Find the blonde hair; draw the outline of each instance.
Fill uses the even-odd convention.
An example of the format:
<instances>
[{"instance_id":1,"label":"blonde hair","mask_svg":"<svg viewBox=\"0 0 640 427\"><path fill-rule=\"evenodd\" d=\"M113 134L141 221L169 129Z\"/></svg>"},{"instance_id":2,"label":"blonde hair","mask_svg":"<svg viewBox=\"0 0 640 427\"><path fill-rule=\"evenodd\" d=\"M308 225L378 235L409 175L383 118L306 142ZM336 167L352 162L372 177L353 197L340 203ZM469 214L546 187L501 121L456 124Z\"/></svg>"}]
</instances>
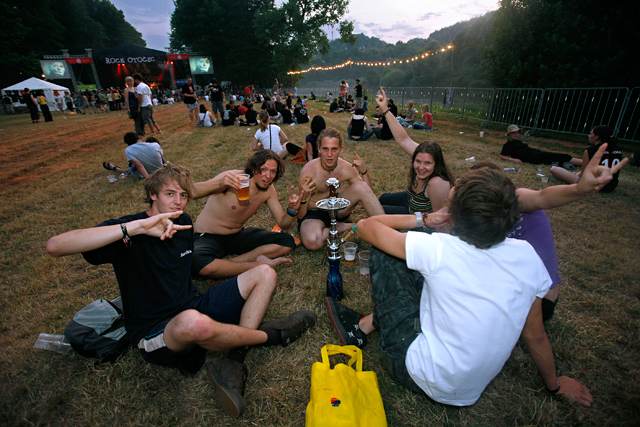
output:
<instances>
[{"instance_id":1,"label":"blonde hair","mask_svg":"<svg viewBox=\"0 0 640 427\"><path fill-rule=\"evenodd\" d=\"M410 101L407 101L407 108L411 109L412 107L413 109L414 102L412 100L408 100Z\"/></svg>"},{"instance_id":2,"label":"blonde hair","mask_svg":"<svg viewBox=\"0 0 640 427\"><path fill-rule=\"evenodd\" d=\"M427 113L431 111L430 110L429 104L423 104L422 107L422 111L423 113Z\"/></svg>"},{"instance_id":3,"label":"blonde hair","mask_svg":"<svg viewBox=\"0 0 640 427\"><path fill-rule=\"evenodd\" d=\"M125 84L126 86L128 82L134 83L133 82L133 78L131 76L127 76L125 79Z\"/></svg>"}]
</instances>

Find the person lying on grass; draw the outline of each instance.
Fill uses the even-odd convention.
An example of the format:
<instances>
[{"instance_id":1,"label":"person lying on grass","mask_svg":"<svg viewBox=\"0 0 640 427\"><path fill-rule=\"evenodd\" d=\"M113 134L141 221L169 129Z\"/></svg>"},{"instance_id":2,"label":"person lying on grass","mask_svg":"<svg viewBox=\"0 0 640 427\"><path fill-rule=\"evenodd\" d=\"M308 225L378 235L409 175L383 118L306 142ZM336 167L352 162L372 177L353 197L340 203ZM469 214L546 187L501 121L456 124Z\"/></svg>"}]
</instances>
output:
<instances>
[{"instance_id":1,"label":"person lying on grass","mask_svg":"<svg viewBox=\"0 0 640 427\"><path fill-rule=\"evenodd\" d=\"M519 219L518 211L530 212L565 205L602 189L626 163L626 158L612 169L598 164L606 148L606 143L595 155L587 167L579 184L552 187L539 191L515 188L501 171L486 167L468 172L452 191L450 206L430 215L394 215L375 217L360 221L355 229L360 237L374 245L370 262L374 315L364 316L327 297L327 306L331 323L338 332L342 344L365 346L368 334L379 328L383 364L397 381L410 389L423 392L438 402L461 406L473 404L507 359L521 332L550 393L564 395L588 407L593 400L587 388L569 377L556 377L553 356L543 326L543 298L548 295L552 280L543 263L529 244L506 238ZM454 235L418 233L400 233L394 230L421 227L441 227L450 223Z\"/></svg>"},{"instance_id":2,"label":"person lying on grass","mask_svg":"<svg viewBox=\"0 0 640 427\"><path fill-rule=\"evenodd\" d=\"M302 168L299 178L299 185L302 189L311 177L314 187L309 189L314 193L304 192L309 198L303 200L297 215L300 234L302 242L307 249L314 250L324 247L329 234L331 218L329 212L316 208L316 202L329 197L330 191L326 183L329 178L336 178L339 182L339 197L350 200L350 205L337 213L337 231L345 231L351 228L353 224L346 223L347 218L357 204L361 203L368 216L384 214L384 212L371 187L371 175L363 161L355 152L353 164L339 158L344 148L342 135L337 129L329 127L323 130L318 136L319 158L311 160Z\"/></svg>"},{"instance_id":3,"label":"person lying on grass","mask_svg":"<svg viewBox=\"0 0 640 427\"><path fill-rule=\"evenodd\" d=\"M149 210L106 221L93 228L73 230L53 237L47 242L46 250L52 256L57 257L81 253L86 260L93 265L112 264L122 297L126 330L132 346L137 347L145 361L177 369L186 374L196 374L205 363L207 351L229 351L227 358L214 359L207 363L208 376L225 411L237 418L246 406L243 397L246 375L245 357L250 346L289 345L316 322L316 315L309 311L299 311L285 318L262 323L272 295L276 287L276 273L270 266L262 264L200 294L191 280L190 271L192 259L193 235L191 217L183 211L194 193L191 177L184 167L168 163L144 182Z\"/></svg>"},{"instance_id":4,"label":"person lying on grass","mask_svg":"<svg viewBox=\"0 0 640 427\"><path fill-rule=\"evenodd\" d=\"M524 142L518 139L520 136L520 129L516 124L508 126L506 135L508 140L503 146L500 155L500 159L518 163L543 164L551 165L554 161L567 168L571 168L582 165L582 160L563 153L547 152L530 147Z\"/></svg>"},{"instance_id":5,"label":"person lying on grass","mask_svg":"<svg viewBox=\"0 0 640 427\"><path fill-rule=\"evenodd\" d=\"M195 185L196 198L209 197L205 206L194 225L195 237L192 273L213 279L227 278L246 271L261 264L266 264L272 267L292 264L292 259L282 257L295 248L296 244L293 237L287 233L274 232L251 227L244 228L246 221L255 214L262 205L266 204L280 228L285 231L289 229L299 209L302 198L309 193L310 180L301 182L299 195L295 194L292 185L286 213L282 208L274 184L283 176L285 169L284 162L274 151L265 149L257 152L247 163L244 170L231 170L223 172L212 179ZM249 201L241 204L237 195L241 186L240 173L250 174ZM236 256L224 259L228 255Z\"/></svg>"},{"instance_id":6,"label":"person lying on grass","mask_svg":"<svg viewBox=\"0 0 640 427\"><path fill-rule=\"evenodd\" d=\"M153 137L153 141L142 142L139 136L133 132L127 132L124 136L124 141L127 145L125 153L129 166L127 169L121 168L109 162L103 162L103 168L113 171L126 174L128 176L143 178L147 178L164 165L163 150Z\"/></svg>"}]
</instances>

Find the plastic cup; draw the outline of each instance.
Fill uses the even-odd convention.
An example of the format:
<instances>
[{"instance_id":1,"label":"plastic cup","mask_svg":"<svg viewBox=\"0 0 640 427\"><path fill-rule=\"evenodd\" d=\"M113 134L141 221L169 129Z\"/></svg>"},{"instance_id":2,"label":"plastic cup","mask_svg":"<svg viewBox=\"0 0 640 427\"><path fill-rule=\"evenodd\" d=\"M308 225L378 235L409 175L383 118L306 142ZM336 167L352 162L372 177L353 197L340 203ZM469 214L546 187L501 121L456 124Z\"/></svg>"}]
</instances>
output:
<instances>
[{"instance_id":1,"label":"plastic cup","mask_svg":"<svg viewBox=\"0 0 640 427\"><path fill-rule=\"evenodd\" d=\"M110 183L113 183L117 181L117 177L114 175L108 175L107 178Z\"/></svg>"},{"instance_id":2,"label":"plastic cup","mask_svg":"<svg viewBox=\"0 0 640 427\"><path fill-rule=\"evenodd\" d=\"M250 174L239 174L241 182L241 188L237 190L237 197L240 205L245 206L249 204L250 186Z\"/></svg>"},{"instance_id":3,"label":"plastic cup","mask_svg":"<svg viewBox=\"0 0 640 427\"><path fill-rule=\"evenodd\" d=\"M345 260L345 264L349 265L353 265L355 263L355 259L357 250L358 247L356 243L352 242L345 242L343 245Z\"/></svg>"},{"instance_id":4,"label":"plastic cup","mask_svg":"<svg viewBox=\"0 0 640 427\"><path fill-rule=\"evenodd\" d=\"M364 275L369 275L369 261L370 251L366 250L362 250L364 251L360 251L358 255L359 259L360 273Z\"/></svg>"},{"instance_id":5,"label":"plastic cup","mask_svg":"<svg viewBox=\"0 0 640 427\"><path fill-rule=\"evenodd\" d=\"M543 183L547 183L549 179L547 176L542 176L541 179Z\"/></svg>"},{"instance_id":6,"label":"plastic cup","mask_svg":"<svg viewBox=\"0 0 640 427\"><path fill-rule=\"evenodd\" d=\"M484 135L484 131L480 131L479 134L480 137L483 137Z\"/></svg>"}]
</instances>

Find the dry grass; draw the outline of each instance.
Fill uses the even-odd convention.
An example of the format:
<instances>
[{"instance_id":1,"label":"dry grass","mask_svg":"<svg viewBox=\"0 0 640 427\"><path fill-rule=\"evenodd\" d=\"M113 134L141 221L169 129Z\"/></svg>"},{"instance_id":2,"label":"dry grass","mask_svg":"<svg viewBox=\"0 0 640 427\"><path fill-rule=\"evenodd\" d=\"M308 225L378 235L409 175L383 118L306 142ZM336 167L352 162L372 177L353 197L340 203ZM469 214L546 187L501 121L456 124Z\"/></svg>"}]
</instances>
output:
<instances>
[{"instance_id":1,"label":"dry grass","mask_svg":"<svg viewBox=\"0 0 640 427\"><path fill-rule=\"evenodd\" d=\"M324 309L324 282L328 268L323 263L324 251L309 252L302 247L293 252L294 266L278 269L279 285L266 317L275 318L294 310L311 309L320 315L316 327L289 348L256 349L247 357L250 374L246 396L249 405L241 420L233 420L222 412L202 372L190 378L146 363L132 350L115 365L94 367L93 362L73 353L63 356L31 348L40 332L61 333L77 309L98 298L113 298L119 293L111 267L91 267L78 255L55 260L47 256L43 247L50 236L72 229L95 225L105 219L143 210L140 183L125 179L109 185L101 161L123 162L122 134L132 126L123 114L111 113L97 116L55 116L55 122L33 126L26 115L2 118L0 151L3 206L0 226L2 274L0 285L0 424L5 425L290 425L303 426L312 362L319 360L322 345L338 342ZM639 347L640 287L638 257L640 176L637 169L626 167L616 193L596 196L549 213L556 238L563 284L555 318L546 325L559 373L575 377L590 387L596 399L589 410L547 395L524 346L518 345L500 375L492 381L477 404L467 408L446 407L409 392L394 384L379 363L375 332L364 353L365 369L377 371L390 426L458 425L636 425L640 417L640 378ZM207 179L226 169L241 167L250 153L249 141L256 128L190 129L184 105L161 107L156 115L166 134L159 137L168 160L188 166L197 179ZM485 129L485 138L478 138L476 124L437 120L438 132L409 131L418 142L430 138L440 143L456 177L466 171L465 157L495 161L503 167L512 166L497 159L504 131ZM363 143L347 142L343 158L352 161L354 149L367 160L377 194L404 189L409 158L392 142L380 142L375 139ZM371 308L368 278L360 275L356 266L342 266L347 304L367 313ZM516 185L536 189L543 186L531 165L518 165L519 171L511 175ZM529 139L530 145L577 154L585 148L577 143ZM296 182L300 166L288 165L285 177L277 184L283 206L287 188ZM302 144L309 128L305 126L283 127L291 142ZM271 229L274 222L265 208L249 223ZM348 115L325 115L328 124L344 130ZM205 201L194 201L187 209L195 218L202 209ZM327 108L324 104L313 104L311 114ZM215 283L197 281L202 290ZM368 245L356 239L361 249ZM354 217L364 216L359 208Z\"/></svg>"}]
</instances>

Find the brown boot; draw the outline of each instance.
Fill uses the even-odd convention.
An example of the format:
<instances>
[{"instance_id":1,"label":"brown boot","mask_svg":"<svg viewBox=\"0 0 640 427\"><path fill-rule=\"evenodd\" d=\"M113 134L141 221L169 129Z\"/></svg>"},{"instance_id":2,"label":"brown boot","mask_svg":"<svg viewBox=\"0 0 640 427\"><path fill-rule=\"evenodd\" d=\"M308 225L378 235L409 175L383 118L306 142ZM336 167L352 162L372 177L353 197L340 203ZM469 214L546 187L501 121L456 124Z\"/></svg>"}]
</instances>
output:
<instances>
[{"instance_id":1,"label":"brown boot","mask_svg":"<svg viewBox=\"0 0 640 427\"><path fill-rule=\"evenodd\" d=\"M222 359L216 359L206 363L207 377L211 385L215 389L215 393L224 411L232 417L237 418L242 414L246 407L246 403L243 397L246 379L248 374L246 366L240 362L226 358Z\"/></svg>"},{"instance_id":2,"label":"brown boot","mask_svg":"<svg viewBox=\"0 0 640 427\"><path fill-rule=\"evenodd\" d=\"M280 345L285 347L297 339L308 329L315 325L318 316L314 312L306 310L302 310L293 313L285 318L264 322L257 329L267 333L268 339L262 346Z\"/></svg>"}]
</instances>

